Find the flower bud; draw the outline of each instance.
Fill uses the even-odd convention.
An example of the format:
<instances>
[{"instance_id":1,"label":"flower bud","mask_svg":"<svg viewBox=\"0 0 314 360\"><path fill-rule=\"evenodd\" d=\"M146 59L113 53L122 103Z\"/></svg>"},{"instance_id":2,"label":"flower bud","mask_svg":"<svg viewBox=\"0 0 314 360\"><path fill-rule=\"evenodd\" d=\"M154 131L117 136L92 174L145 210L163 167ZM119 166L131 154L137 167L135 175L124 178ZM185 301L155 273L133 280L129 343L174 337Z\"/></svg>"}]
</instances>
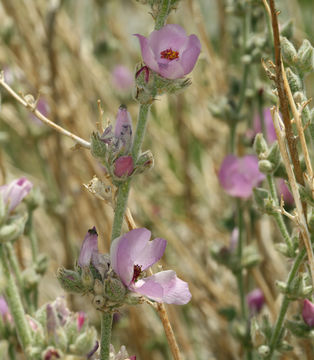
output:
<instances>
[{"instance_id":1,"label":"flower bud","mask_svg":"<svg viewBox=\"0 0 314 360\"><path fill-rule=\"evenodd\" d=\"M47 269L48 265L48 256L45 254L39 254L36 260L35 266L35 270L38 274L43 275L44 275Z\"/></svg>"},{"instance_id":2,"label":"flower bud","mask_svg":"<svg viewBox=\"0 0 314 360\"><path fill-rule=\"evenodd\" d=\"M123 300L125 296L126 292L126 289L124 285L119 279L111 278L110 277L105 280L105 295L109 300L118 302Z\"/></svg>"},{"instance_id":3,"label":"flower bud","mask_svg":"<svg viewBox=\"0 0 314 360\"><path fill-rule=\"evenodd\" d=\"M94 286L93 290L94 290L95 295L104 295L104 287L103 283L99 279L95 279Z\"/></svg>"},{"instance_id":4,"label":"flower bud","mask_svg":"<svg viewBox=\"0 0 314 360\"><path fill-rule=\"evenodd\" d=\"M257 288L247 294L246 299L248 306L249 309L251 314L256 314L260 312L265 302L265 299L263 293L260 289Z\"/></svg>"},{"instance_id":5,"label":"flower bud","mask_svg":"<svg viewBox=\"0 0 314 360\"><path fill-rule=\"evenodd\" d=\"M132 134L132 120L130 114L127 110L127 108L125 105L121 105L119 108L116 119L116 123L114 131L114 136L117 141L116 147L120 154L128 154L131 148L133 139Z\"/></svg>"},{"instance_id":6,"label":"flower bud","mask_svg":"<svg viewBox=\"0 0 314 360\"><path fill-rule=\"evenodd\" d=\"M271 162L274 168L274 172L280 164L281 158L278 142L279 141L275 141L272 145L269 151L267 158L268 161Z\"/></svg>"},{"instance_id":7,"label":"flower bud","mask_svg":"<svg viewBox=\"0 0 314 360\"><path fill-rule=\"evenodd\" d=\"M114 166L114 175L119 178L126 178L126 177L131 175L134 169L133 159L132 156L121 156L115 161Z\"/></svg>"},{"instance_id":8,"label":"flower bud","mask_svg":"<svg viewBox=\"0 0 314 360\"><path fill-rule=\"evenodd\" d=\"M261 259L259 254L257 250L254 246L247 246L243 249L243 253L241 261L241 268L250 268L255 266L259 263Z\"/></svg>"},{"instance_id":9,"label":"flower bud","mask_svg":"<svg viewBox=\"0 0 314 360\"><path fill-rule=\"evenodd\" d=\"M262 133L258 133L255 137L253 146L256 153L258 155L259 159L268 152L268 146L266 141Z\"/></svg>"},{"instance_id":10,"label":"flower bud","mask_svg":"<svg viewBox=\"0 0 314 360\"><path fill-rule=\"evenodd\" d=\"M91 154L96 158L101 159L105 159L107 154L107 146L105 142L101 139L98 133L94 132L91 135Z\"/></svg>"},{"instance_id":11,"label":"flower bud","mask_svg":"<svg viewBox=\"0 0 314 360\"><path fill-rule=\"evenodd\" d=\"M34 289L38 285L40 278L40 277L33 268L26 268L22 273L22 280L24 288L29 291L30 290Z\"/></svg>"},{"instance_id":12,"label":"flower bud","mask_svg":"<svg viewBox=\"0 0 314 360\"><path fill-rule=\"evenodd\" d=\"M27 219L27 214L24 215L14 219L10 224L4 225L0 228L0 243L5 242L13 241L17 239L24 231L25 226Z\"/></svg>"},{"instance_id":13,"label":"flower bud","mask_svg":"<svg viewBox=\"0 0 314 360\"><path fill-rule=\"evenodd\" d=\"M314 67L314 50L312 46L308 40L304 39L302 44L298 51L298 67L301 72L305 73L313 71Z\"/></svg>"},{"instance_id":14,"label":"flower bud","mask_svg":"<svg viewBox=\"0 0 314 360\"><path fill-rule=\"evenodd\" d=\"M66 268L59 268L57 274L57 278L62 288L68 292L79 293L85 292L84 291L85 287L84 287L80 274L74 271L65 269Z\"/></svg>"},{"instance_id":15,"label":"flower bud","mask_svg":"<svg viewBox=\"0 0 314 360\"><path fill-rule=\"evenodd\" d=\"M293 72L290 68L287 68L286 70L286 74L289 85L291 89L292 93L303 90L302 89L302 83L300 77Z\"/></svg>"},{"instance_id":16,"label":"flower bud","mask_svg":"<svg viewBox=\"0 0 314 360\"><path fill-rule=\"evenodd\" d=\"M140 174L147 170L150 170L154 165L154 160L152 152L149 150L147 150L139 156L138 160L137 160L134 172L134 174Z\"/></svg>"},{"instance_id":17,"label":"flower bud","mask_svg":"<svg viewBox=\"0 0 314 360\"><path fill-rule=\"evenodd\" d=\"M96 328L88 328L87 330L78 336L74 344L70 345L70 351L76 354L80 355L84 354L84 355L89 353L89 352L94 346L97 340L97 333L95 329Z\"/></svg>"},{"instance_id":18,"label":"flower bud","mask_svg":"<svg viewBox=\"0 0 314 360\"><path fill-rule=\"evenodd\" d=\"M269 357L268 356L270 352L270 350L269 346L265 345L261 345L258 349L258 354L263 358Z\"/></svg>"},{"instance_id":19,"label":"flower bud","mask_svg":"<svg viewBox=\"0 0 314 360\"><path fill-rule=\"evenodd\" d=\"M49 346L49 347L42 352L42 359L45 360L55 360L64 358L62 353L59 349L55 349L55 348Z\"/></svg>"},{"instance_id":20,"label":"flower bud","mask_svg":"<svg viewBox=\"0 0 314 360\"><path fill-rule=\"evenodd\" d=\"M255 202L260 210L263 211L265 211L265 204L266 200L270 198L270 196L268 190L261 188L254 188L253 191L254 198Z\"/></svg>"},{"instance_id":21,"label":"flower bud","mask_svg":"<svg viewBox=\"0 0 314 360\"><path fill-rule=\"evenodd\" d=\"M89 267L85 266L84 266L82 270L81 279L83 286L87 289L92 289L94 282L94 278L91 271Z\"/></svg>"},{"instance_id":22,"label":"flower bud","mask_svg":"<svg viewBox=\"0 0 314 360\"><path fill-rule=\"evenodd\" d=\"M105 304L105 298L101 295L96 295L93 300L93 303L97 310L101 310Z\"/></svg>"},{"instance_id":23,"label":"flower bud","mask_svg":"<svg viewBox=\"0 0 314 360\"><path fill-rule=\"evenodd\" d=\"M273 163L272 163L268 160L260 160L258 163L258 167L261 172L265 174L270 174L274 171L275 167Z\"/></svg>"},{"instance_id":24,"label":"flower bud","mask_svg":"<svg viewBox=\"0 0 314 360\"><path fill-rule=\"evenodd\" d=\"M280 39L281 45L283 59L290 65L293 65L296 61L298 56L297 52L294 46L287 38L283 37Z\"/></svg>"},{"instance_id":25,"label":"flower bud","mask_svg":"<svg viewBox=\"0 0 314 360\"><path fill-rule=\"evenodd\" d=\"M30 181L23 177L18 179L14 180L8 184L1 186L0 187L0 193L3 197L4 201L8 207L8 212L10 212L14 210L20 203L29 192L33 186L33 185Z\"/></svg>"},{"instance_id":26,"label":"flower bud","mask_svg":"<svg viewBox=\"0 0 314 360\"><path fill-rule=\"evenodd\" d=\"M307 299L305 299L303 303L303 305L302 316L305 323L311 328L313 328L314 326L314 304L310 301Z\"/></svg>"}]
</instances>

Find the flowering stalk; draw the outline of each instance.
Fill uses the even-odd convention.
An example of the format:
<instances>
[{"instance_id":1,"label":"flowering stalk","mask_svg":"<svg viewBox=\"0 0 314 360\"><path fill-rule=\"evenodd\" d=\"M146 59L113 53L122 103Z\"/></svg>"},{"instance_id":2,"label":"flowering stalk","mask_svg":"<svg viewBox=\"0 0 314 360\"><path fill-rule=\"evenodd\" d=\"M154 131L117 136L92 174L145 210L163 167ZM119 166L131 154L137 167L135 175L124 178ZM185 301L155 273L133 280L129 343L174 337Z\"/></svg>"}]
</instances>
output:
<instances>
[{"instance_id":1,"label":"flowering stalk","mask_svg":"<svg viewBox=\"0 0 314 360\"><path fill-rule=\"evenodd\" d=\"M269 346L270 346L270 351L268 356L266 359L270 360L276 348L277 343L281 333L282 333L282 327L289 304L290 301L287 295L285 295L282 302L277 320L274 328L272 334ZM287 284L287 288L290 287L297 273L297 272L305 257L306 249L303 247L296 258L289 274Z\"/></svg>"},{"instance_id":2,"label":"flowering stalk","mask_svg":"<svg viewBox=\"0 0 314 360\"><path fill-rule=\"evenodd\" d=\"M117 198L111 236L111 241L120 236L125 212L127 204L130 187L131 180L129 179L123 183L118 186ZM137 126L136 131L134 136L134 140L132 148L132 156L135 163L138 157L141 147L143 140L147 122L148 118L148 114L150 106L149 104L141 104L140 106ZM103 313L101 321L101 340L100 338L101 351L100 349L101 360L109 360L109 353L111 336L112 318L112 314L108 313Z\"/></svg>"},{"instance_id":3,"label":"flowering stalk","mask_svg":"<svg viewBox=\"0 0 314 360\"><path fill-rule=\"evenodd\" d=\"M7 253L3 245L0 245L0 257L4 276L7 280L6 288L5 293L6 297L11 313L13 317L20 343L23 349L25 354L27 354L27 349L31 344L32 340L30 328L25 316L25 312L22 303L13 277L10 271L8 262L7 261Z\"/></svg>"},{"instance_id":4,"label":"flowering stalk","mask_svg":"<svg viewBox=\"0 0 314 360\"><path fill-rule=\"evenodd\" d=\"M171 0L162 0L158 14L156 20L155 26L155 30L157 30L161 29L164 25L167 18L168 17L171 3Z\"/></svg>"}]
</instances>

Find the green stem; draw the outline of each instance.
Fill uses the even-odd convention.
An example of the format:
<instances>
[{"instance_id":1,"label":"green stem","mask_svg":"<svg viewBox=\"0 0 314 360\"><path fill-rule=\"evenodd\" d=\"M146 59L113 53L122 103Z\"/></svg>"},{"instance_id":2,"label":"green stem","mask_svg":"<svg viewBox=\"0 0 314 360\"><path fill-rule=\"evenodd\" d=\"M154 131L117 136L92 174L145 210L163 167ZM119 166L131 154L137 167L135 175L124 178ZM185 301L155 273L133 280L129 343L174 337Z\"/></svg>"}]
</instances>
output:
<instances>
[{"instance_id":1,"label":"green stem","mask_svg":"<svg viewBox=\"0 0 314 360\"><path fill-rule=\"evenodd\" d=\"M129 178L127 181L122 184L118 186L117 198L113 223L112 228L111 241L120 236L123 223L124 215L127 204L131 181ZM148 118L148 114L150 107L149 103L140 105L137 127L135 132L133 144L132 149L132 156L135 164L140 152L143 140L147 122ZM100 360L109 360L109 350L111 338L112 314L107 313L103 313L101 317L101 341Z\"/></svg>"},{"instance_id":2,"label":"green stem","mask_svg":"<svg viewBox=\"0 0 314 360\"><path fill-rule=\"evenodd\" d=\"M243 211L241 205L241 200L237 199L238 224L239 234L238 238L237 251L237 255L239 263L241 263L242 258L243 242ZM238 288L239 290L240 302L242 318L245 320L247 316L245 301L245 298L243 282L243 271L241 268L236 275L237 279Z\"/></svg>"},{"instance_id":3,"label":"green stem","mask_svg":"<svg viewBox=\"0 0 314 360\"><path fill-rule=\"evenodd\" d=\"M111 335L112 323L113 319L113 315L109 313L103 313L101 319L101 344L100 355L100 359L105 360L109 360L110 347Z\"/></svg>"},{"instance_id":4,"label":"green stem","mask_svg":"<svg viewBox=\"0 0 314 360\"><path fill-rule=\"evenodd\" d=\"M276 348L282 329L283 322L290 302L289 298L286 296L284 296L279 313L272 335L269 346L270 346L270 352L267 358L268 360L272 358L272 355ZM299 253L294 263L288 276L287 287L288 288L290 287L293 280L304 258L306 253L306 249L302 248Z\"/></svg>"},{"instance_id":5,"label":"green stem","mask_svg":"<svg viewBox=\"0 0 314 360\"><path fill-rule=\"evenodd\" d=\"M22 304L20 296L13 277L10 271L9 266L7 259L7 253L3 245L0 245L0 255L4 277L6 278L6 285L5 294L7 302L14 320L15 325L19 340L25 354L27 349L31 344L32 340L30 328L25 316L25 312Z\"/></svg>"},{"instance_id":6,"label":"green stem","mask_svg":"<svg viewBox=\"0 0 314 360\"><path fill-rule=\"evenodd\" d=\"M293 245L288 231L285 224L283 217L280 213L274 213L273 216L276 222L281 233L283 238L290 249L292 249ZM276 206L278 206L278 199L275 186L274 179L272 175L267 175L267 179L270 191L271 196Z\"/></svg>"},{"instance_id":7,"label":"green stem","mask_svg":"<svg viewBox=\"0 0 314 360\"><path fill-rule=\"evenodd\" d=\"M158 6L160 6L159 9L158 14L155 21L155 30L157 30L161 29L164 25L169 14L170 7L171 1L169 0L162 0L162 3Z\"/></svg>"}]
</instances>

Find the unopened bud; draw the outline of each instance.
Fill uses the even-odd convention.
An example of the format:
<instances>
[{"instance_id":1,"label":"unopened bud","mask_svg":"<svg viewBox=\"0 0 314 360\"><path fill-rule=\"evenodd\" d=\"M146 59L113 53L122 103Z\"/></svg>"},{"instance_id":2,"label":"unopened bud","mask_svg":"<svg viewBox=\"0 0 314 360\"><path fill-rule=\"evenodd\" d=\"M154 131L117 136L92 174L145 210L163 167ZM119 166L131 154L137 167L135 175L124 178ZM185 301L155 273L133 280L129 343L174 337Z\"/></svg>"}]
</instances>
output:
<instances>
[{"instance_id":1,"label":"unopened bud","mask_svg":"<svg viewBox=\"0 0 314 360\"><path fill-rule=\"evenodd\" d=\"M259 159L268 152L268 146L266 141L262 133L258 133L255 137L253 146L255 151L259 158Z\"/></svg>"},{"instance_id":2,"label":"unopened bud","mask_svg":"<svg viewBox=\"0 0 314 360\"><path fill-rule=\"evenodd\" d=\"M109 300L114 301L122 301L125 296L126 292L126 289L123 283L118 279L113 278L109 278L105 280L105 295Z\"/></svg>"},{"instance_id":3,"label":"unopened bud","mask_svg":"<svg viewBox=\"0 0 314 360\"><path fill-rule=\"evenodd\" d=\"M287 38L283 37L280 39L281 43L282 54L285 61L286 62L290 65L292 65L296 62L298 54L294 46Z\"/></svg>"},{"instance_id":4,"label":"unopened bud","mask_svg":"<svg viewBox=\"0 0 314 360\"><path fill-rule=\"evenodd\" d=\"M28 268L23 271L22 276L23 285L26 290L31 290L35 288L38 284L40 279L40 277L36 272L34 268Z\"/></svg>"},{"instance_id":5,"label":"unopened bud","mask_svg":"<svg viewBox=\"0 0 314 360\"><path fill-rule=\"evenodd\" d=\"M269 153L267 157L267 160L273 164L274 170L275 171L279 165L281 160L280 152L279 147L277 139L272 145L269 151Z\"/></svg>"},{"instance_id":6,"label":"unopened bud","mask_svg":"<svg viewBox=\"0 0 314 360\"><path fill-rule=\"evenodd\" d=\"M258 349L258 353L262 358L266 358L269 354L270 353L270 349L269 346L265 345L261 345Z\"/></svg>"},{"instance_id":7,"label":"unopened bud","mask_svg":"<svg viewBox=\"0 0 314 360\"><path fill-rule=\"evenodd\" d=\"M74 353L79 355L84 354L88 354L90 351L94 346L97 340L97 333L95 329L96 328L88 328L86 331L78 336L74 344L70 345L70 351Z\"/></svg>"},{"instance_id":8,"label":"unopened bud","mask_svg":"<svg viewBox=\"0 0 314 360\"><path fill-rule=\"evenodd\" d=\"M270 174L274 171L275 167L269 160L260 160L258 163L258 167L261 172L265 174Z\"/></svg>"},{"instance_id":9,"label":"unopened bud","mask_svg":"<svg viewBox=\"0 0 314 360\"><path fill-rule=\"evenodd\" d=\"M88 266L84 266L82 270L81 278L83 286L88 289L92 289L94 282L94 278L90 269Z\"/></svg>"},{"instance_id":10,"label":"unopened bud","mask_svg":"<svg viewBox=\"0 0 314 360\"><path fill-rule=\"evenodd\" d=\"M104 293L104 287L103 283L99 279L95 279L94 286L93 290L94 290L95 295L103 295Z\"/></svg>"},{"instance_id":11,"label":"unopened bud","mask_svg":"<svg viewBox=\"0 0 314 360\"><path fill-rule=\"evenodd\" d=\"M105 304L105 298L101 295L96 295L93 300L93 303L96 308L96 309L101 310Z\"/></svg>"},{"instance_id":12,"label":"unopened bud","mask_svg":"<svg viewBox=\"0 0 314 360\"><path fill-rule=\"evenodd\" d=\"M77 272L63 268L59 268L57 274L57 278L60 284L63 289L69 292L77 293L81 293L84 292L84 286L82 282L81 276Z\"/></svg>"},{"instance_id":13,"label":"unopened bud","mask_svg":"<svg viewBox=\"0 0 314 360\"><path fill-rule=\"evenodd\" d=\"M24 231L25 226L27 218L27 217L26 213L25 215L19 217L9 224L1 226L0 229L0 243L12 241L17 239Z\"/></svg>"},{"instance_id":14,"label":"unopened bud","mask_svg":"<svg viewBox=\"0 0 314 360\"><path fill-rule=\"evenodd\" d=\"M255 266L260 262L261 258L257 250L254 246L247 246L243 249L243 253L241 261L241 267L244 268L250 268Z\"/></svg>"},{"instance_id":15,"label":"unopened bud","mask_svg":"<svg viewBox=\"0 0 314 360\"><path fill-rule=\"evenodd\" d=\"M45 274L46 271L48 266L48 256L45 254L39 254L36 260L35 266L35 270L38 274L42 275Z\"/></svg>"},{"instance_id":16,"label":"unopened bud","mask_svg":"<svg viewBox=\"0 0 314 360\"><path fill-rule=\"evenodd\" d=\"M149 150L146 151L140 155L138 159L135 167L134 174L140 174L147 170L150 170L154 165L154 160L152 152Z\"/></svg>"},{"instance_id":17,"label":"unopened bud","mask_svg":"<svg viewBox=\"0 0 314 360\"><path fill-rule=\"evenodd\" d=\"M314 50L312 46L308 40L304 39L302 44L298 51L298 66L300 71L304 73L310 72L313 71L314 67Z\"/></svg>"},{"instance_id":18,"label":"unopened bud","mask_svg":"<svg viewBox=\"0 0 314 360\"><path fill-rule=\"evenodd\" d=\"M292 93L303 90L302 89L302 83L300 77L293 72L290 68L286 68L286 73L289 85L291 89Z\"/></svg>"}]
</instances>

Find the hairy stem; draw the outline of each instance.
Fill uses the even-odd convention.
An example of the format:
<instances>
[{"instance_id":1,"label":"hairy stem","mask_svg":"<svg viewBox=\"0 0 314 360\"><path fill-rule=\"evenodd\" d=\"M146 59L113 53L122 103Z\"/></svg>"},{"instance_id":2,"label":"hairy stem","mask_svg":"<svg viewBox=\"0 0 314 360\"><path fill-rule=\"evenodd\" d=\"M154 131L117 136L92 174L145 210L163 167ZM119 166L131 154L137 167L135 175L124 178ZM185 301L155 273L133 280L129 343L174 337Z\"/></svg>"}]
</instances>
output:
<instances>
[{"instance_id":1,"label":"hairy stem","mask_svg":"<svg viewBox=\"0 0 314 360\"><path fill-rule=\"evenodd\" d=\"M10 271L9 266L7 259L8 254L3 245L1 243L0 248L0 256L3 272L3 274L7 281L6 285L5 294L11 313L13 317L14 321L19 340L25 354L28 347L31 345L32 341L31 333L29 325L25 316L25 313L18 290L13 277Z\"/></svg>"},{"instance_id":2,"label":"hairy stem","mask_svg":"<svg viewBox=\"0 0 314 360\"><path fill-rule=\"evenodd\" d=\"M285 317L290 301L288 297L284 296L276 323L274 328L272 334L269 346L270 346L270 352L267 358L269 360L271 359L274 351L275 351L278 341L278 340L283 329L282 327ZM287 286L289 288L299 268L299 267L304 259L306 253L306 249L303 247L300 251L296 259L295 260L288 277Z\"/></svg>"},{"instance_id":3,"label":"hairy stem","mask_svg":"<svg viewBox=\"0 0 314 360\"><path fill-rule=\"evenodd\" d=\"M158 14L155 20L155 30L157 30L161 29L164 25L169 14L169 13L171 2L170 0L162 0L161 4L159 5L159 9Z\"/></svg>"},{"instance_id":4,"label":"hairy stem","mask_svg":"<svg viewBox=\"0 0 314 360\"><path fill-rule=\"evenodd\" d=\"M127 204L131 181L129 178L125 183L121 184L118 188L117 198L111 236L111 241L120 236L123 223L124 216ZM132 154L135 164L137 159L140 152L143 140L147 122L150 105L146 104L140 106L137 126L134 138L132 149ZM111 338L112 314L107 313L103 313L101 320L101 348L100 352L101 356L100 360L109 360L109 349Z\"/></svg>"}]
</instances>

